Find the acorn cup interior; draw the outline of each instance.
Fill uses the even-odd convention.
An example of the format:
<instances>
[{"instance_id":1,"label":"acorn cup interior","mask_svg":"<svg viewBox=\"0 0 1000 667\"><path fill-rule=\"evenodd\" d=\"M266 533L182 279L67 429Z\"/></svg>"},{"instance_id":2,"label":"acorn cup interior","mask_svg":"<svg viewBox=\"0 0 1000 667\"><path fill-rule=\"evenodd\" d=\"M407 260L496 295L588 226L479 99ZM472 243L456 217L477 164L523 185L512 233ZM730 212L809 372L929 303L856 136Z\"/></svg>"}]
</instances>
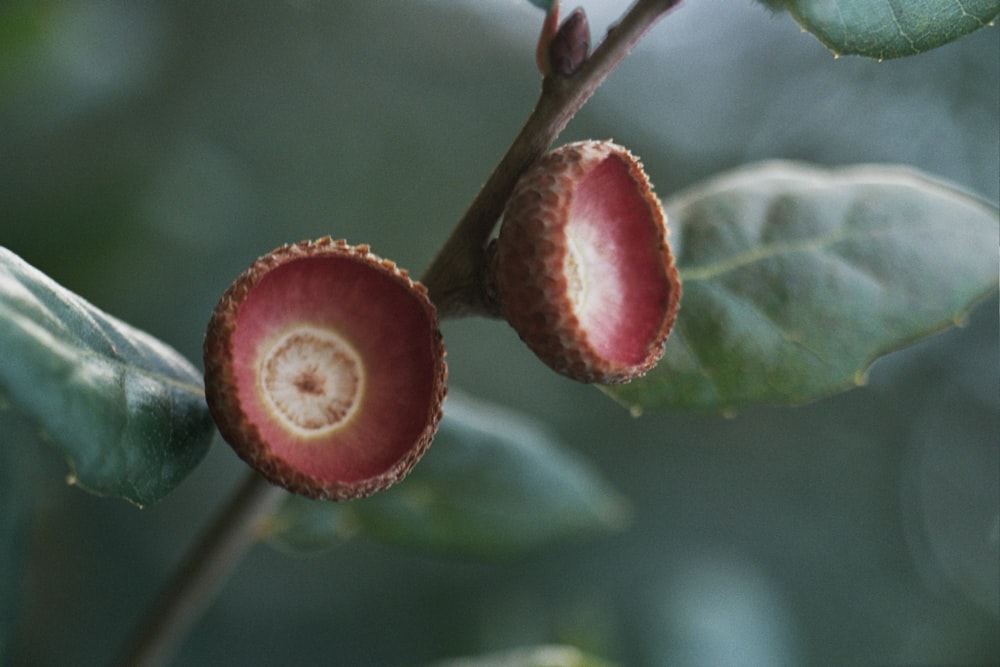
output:
<instances>
[{"instance_id":1,"label":"acorn cup interior","mask_svg":"<svg viewBox=\"0 0 1000 667\"><path fill-rule=\"evenodd\" d=\"M238 454L271 481L302 495L335 499L355 498L379 491L402 478L427 449L440 421L446 374L443 345L434 309L421 286L393 264L368 253L368 247L325 240L282 247L255 262L226 292L212 316L205 342L206 392L210 408L224 438Z\"/></svg>"},{"instance_id":2,"label":"acorn cup interior","mask_svg":"<svg viewBox=\"0 0 1000 667\"><path fill-rule=\"evenodd\" d=\"M566 215L564 265L573 312L593 349L606 360L625 366L641 364L649 353L651 343L655 343L672 293L668 267L663 256L663 221L655 219L656 213L638 188L627 163L616 155L610 155L594 167L577 185Z\"/></svg>"}]
</instances>

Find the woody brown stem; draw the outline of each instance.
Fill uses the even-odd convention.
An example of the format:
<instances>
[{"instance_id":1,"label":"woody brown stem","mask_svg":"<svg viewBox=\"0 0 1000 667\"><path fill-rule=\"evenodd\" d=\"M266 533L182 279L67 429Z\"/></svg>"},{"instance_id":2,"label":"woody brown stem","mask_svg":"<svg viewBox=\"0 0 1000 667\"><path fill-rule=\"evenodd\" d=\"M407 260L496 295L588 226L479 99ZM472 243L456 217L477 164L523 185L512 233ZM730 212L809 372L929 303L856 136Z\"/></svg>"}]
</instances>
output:
<instances>
[{"instance_id":1,"label":"woody brown stem","mask_svg":"<svg viewBox=\"0 0 1000 667\"><path fill-rule=\"evenodd\" d=\"M150 609L133 642L119 663L124 667L152 667L165 664L183 637L215 595L244 553L259 537L262 520L271 515L280 500L287 495L280 487L274 486L251 469L228 503L205 531Z\"/></svg>"}]
</instances>

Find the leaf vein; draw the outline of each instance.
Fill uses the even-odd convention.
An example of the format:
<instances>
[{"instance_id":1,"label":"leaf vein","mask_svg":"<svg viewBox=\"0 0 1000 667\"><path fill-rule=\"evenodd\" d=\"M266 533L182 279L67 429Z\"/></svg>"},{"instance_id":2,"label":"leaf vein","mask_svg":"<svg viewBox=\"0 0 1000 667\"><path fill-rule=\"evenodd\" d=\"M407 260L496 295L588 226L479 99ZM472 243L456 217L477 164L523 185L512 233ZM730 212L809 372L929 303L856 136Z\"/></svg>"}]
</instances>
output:
<instances>
[{"instance_id":1,"label":"leaf vein","mask_svg":"<svg viewBox=\"0 0 1000 667\"><path fill-rule=\"evenodd\" d=\"M718 261L700 266L677 268L683 282L706 281L757 262L783 255L819 251L837 243L860 235L839 231L828 235L800 241L782 241L760 245L740 253L735 253L729 257Z\"/></svg>"},{"instance_id":2,"label":"leaf vein","mask_svg":"<svg viewBox=\"0 0 1000 667\"><path fill-rule=\"evenodd\" d=\"M726 285L721 283L713 283L717 288L727 293L733 298L744 305L763 322L770 326L784 341L802 349L824 364L829 364L828 360L818 351L810 347L804 342L799 334L787 329L785 325L751 299L734 291Z\"/></svg>"}]
</instances>

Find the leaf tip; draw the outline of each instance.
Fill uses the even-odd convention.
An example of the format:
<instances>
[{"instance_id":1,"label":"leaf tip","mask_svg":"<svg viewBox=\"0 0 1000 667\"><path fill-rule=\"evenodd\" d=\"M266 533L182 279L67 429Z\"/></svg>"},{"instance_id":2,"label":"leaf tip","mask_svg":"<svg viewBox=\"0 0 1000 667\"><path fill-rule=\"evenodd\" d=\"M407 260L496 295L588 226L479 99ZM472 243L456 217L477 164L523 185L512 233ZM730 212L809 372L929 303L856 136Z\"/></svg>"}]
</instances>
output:
<instances>
[{"instance_id":1,"label":"leaf tip","mask_svg":"<svg viewBox=\"0 0 1000 667\"><path fill-rule=\"evenodd\" d=\"M634 418L638 418L642 416L644 412L643 405L637 403L629 406L629 412L630 416Z\"/></svg>"}]
</instances>

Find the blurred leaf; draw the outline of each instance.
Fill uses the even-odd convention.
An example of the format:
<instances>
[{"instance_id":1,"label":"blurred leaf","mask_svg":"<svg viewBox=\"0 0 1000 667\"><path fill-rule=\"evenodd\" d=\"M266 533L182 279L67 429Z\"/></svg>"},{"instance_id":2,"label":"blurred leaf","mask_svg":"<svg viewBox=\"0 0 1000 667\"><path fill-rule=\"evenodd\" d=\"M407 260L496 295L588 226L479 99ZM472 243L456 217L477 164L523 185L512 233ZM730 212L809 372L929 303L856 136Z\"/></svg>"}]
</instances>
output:
<instances>
[{"instance_id":1,"label":"blurred leaf","mask_svg":"<svg viewBox=\"0 0 1000 667\"><path fill-rule=\"evenodd\" d=\"M991 23L1000 13L1000 0L967 0L961 3L950 0L923 0L916 2L873 0L760 0L770 8L786 8L802 27L813 34L836 55L861 55L880 60L915 55L945 44Z\"/></svg>"},{"instance_id":2,"label":"blurred leaf","mask_svg":"<svg viewBox=\"0 0 1000 667\"><path fill-rule=\"evenodd\" d=\"M335 546L341 541L352 537L358 532L355 519L347 509L347 505L314 500L301 496L289 494L282 502L275 513L263 521L260 530L260 536L277 548L298 553L306 553L323 551Z\"/></svg>"},{"instance_id":3,"label":"blurred leaf","mask_svg":"<svg viewBox=\"0 0 1000 667\"><path fill-rule=\"evenodd\" d=\"M518 649L475 657L468 657L442 661L434 664L434 667L615 667L612 663L584 653L573 647L552 645Z\"/></svg>"},{"instance_id":4,"label":"blurred leaf","mask_svg":"<svg viewBox=\"0 0 1000 667\"><path fill-rule=\"evenodd\" d=\"M531 4L547 12L550 12L555 4L556 0L528 0Z\"/></svg>"},{"instance_id":5,"label":"blurred leaf","mask_svg":"<svg viewBox=\"0 0 1000 667\"><path fill-rule=\"evenodd\" d=\"M14 1L0 5L0 87L2 89L4 81L24 65L24 58L29 56L27 51L45 35L45 20L50 8L39 3Z\"/></svg>"},{"instance_id":6,"label":"blurred leaf","mask_svg":"<svg viewBox=\"0 0 1000 667\"><path fill-rule=\"evenodd\" d=\"M18 451L11 440L16 435L17 427L8 406L0 402L0 434L4 435L0 446L0 664L13 664L12 645L22 603L22 591L27 560L28 528L31 506L31 496L28 479L18 475L20 466L16 455Z\"/></svg>"},{"instance_id":7,"label":"blurred leaf","mask_svg":"<svg viewBox=\"0 0 1000 667\"><path fill-rule=\"evenodd\" d=\"M70 481L96 494L120 496L141 506L156 501L173 489L202 459L215 431L205 403L201 374L177 352L160 341L104 313L56 283L6 249L0 248L0 395L6 395L16 409L31 417L70 463Z\"/></svg>"},{"instance_id":8,"label":"blurred leaf","mask_svg":"<svg viewBox=\"0 0 1000 667\"><path fill-rule=\"evenodd\" d=\"M505 556L523 552L571 535L619 528L628 520L625 502L578 455L558 443L518 414L457 396L453 390L448 399L445 416L433 446L405 481L380 494L344 505L289 497L266 532L284 546L312 549L328 545L356 531L387 543L441 552L485 556Z\"/></svg>"},{"instance_id":9,"label":"blurred leaf","mask_svg":"<svg viewBox=\"0 0 1000 667\"><path fill-rule=\"evenodd\" d=\"M864 166L831 171L778 161L750 167L719 177L678 196L666 204L684 291L679 317L660 364L644 378L605 391L638 413L644 408L678 408L724 410L757 403L792 404L813 400L861 383L864 370L878 356L961 321L972 305L998 288L998 210L972 195L913 171L894 167Z\"/></svg>"}]
</instances>

